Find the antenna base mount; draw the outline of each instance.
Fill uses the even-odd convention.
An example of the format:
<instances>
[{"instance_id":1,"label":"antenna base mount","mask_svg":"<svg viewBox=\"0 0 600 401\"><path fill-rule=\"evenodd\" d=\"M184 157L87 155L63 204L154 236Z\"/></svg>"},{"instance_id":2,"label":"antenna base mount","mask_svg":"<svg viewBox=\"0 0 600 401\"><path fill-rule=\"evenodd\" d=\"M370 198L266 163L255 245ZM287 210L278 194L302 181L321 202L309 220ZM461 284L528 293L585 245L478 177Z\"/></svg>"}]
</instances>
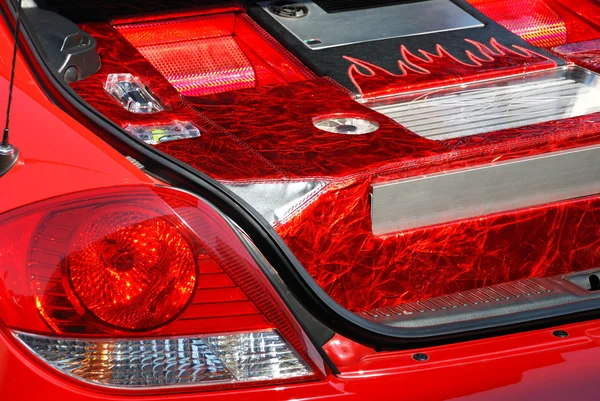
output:
<instances>
[{"instance_id":1,"label":"antenna base mount","mask_svg":"<svg viewBox=\"0 0 600 401\"><path fill-rule=\"evenodd\" d=\"M0 143L0 177L7 173L16 163L18 159L19 154L18 149L9 144L4 146Z\"/></svg>"}]
</instances>

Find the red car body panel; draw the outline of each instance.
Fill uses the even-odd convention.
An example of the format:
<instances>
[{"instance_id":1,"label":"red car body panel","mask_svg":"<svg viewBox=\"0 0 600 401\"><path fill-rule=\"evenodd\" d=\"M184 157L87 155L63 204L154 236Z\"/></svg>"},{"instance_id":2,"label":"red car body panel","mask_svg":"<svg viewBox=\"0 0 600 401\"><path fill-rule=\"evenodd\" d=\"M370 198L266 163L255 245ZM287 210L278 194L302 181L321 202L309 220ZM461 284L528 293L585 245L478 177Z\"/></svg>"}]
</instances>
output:
<instances>
[{"instance_id":1,"label":"red car body panel","mask_svg":"<svg viewBox=\"0 0 600 401\"><path fill-rule=\"evenodd\" d=\"M135 184L153 182L148 177L121 155L67 114L49 101L43 93L21 59L17 63L15 86L10 124L11 142L17 146L20 152L19 164L3 176L0 193L0 213L37 201L64 194L88 189L119 185ZM0 94L0 109L5 111L12 52L12 36L5 24L1 24L0 35Z\"/></svg>"}]
</instances>

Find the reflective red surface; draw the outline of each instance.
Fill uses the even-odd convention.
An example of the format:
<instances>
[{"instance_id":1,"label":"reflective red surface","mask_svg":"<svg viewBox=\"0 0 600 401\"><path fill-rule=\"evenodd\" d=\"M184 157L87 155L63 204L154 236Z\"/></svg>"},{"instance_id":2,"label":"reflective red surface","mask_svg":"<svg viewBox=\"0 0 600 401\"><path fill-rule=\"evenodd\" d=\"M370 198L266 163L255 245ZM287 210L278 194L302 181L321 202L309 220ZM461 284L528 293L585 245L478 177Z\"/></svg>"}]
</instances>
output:
<instances>
[{"instance_id":1,"label":"reflective red surface","mask_svg":"<svg viewBox=\"0 0 600 401\"><path fill-rule=\"evenodd\" d=\"M555 11L543 0L468 0L471 4L488 17L499 23L512 32L518 35L533 45L541 47L552 47L566 43L567 39L567 29L565 23Z\"/></svg>"},{"instance_id":2,"label":"reflective red surface","mask_svg":"<svg viewBox=\"0 0 600 401\"><path fill-rule=\"evenodd\" d=\"M242 14L230 13L215 14L176 18L170 16L166 19L115 25L116 29L181 93L188 96L198 96L253 87L259 85L280 84L302 80L313 77L311 73L278 45L260 28Z\"/></svg>"},{"instance_id":3,"label":"reflective red surface","mask_svg":"<svg viewBox=\"0 0 600 401\"><path fill-rule=\"evenodd\" d=\"M597 227L600 216L600 198L595 197L466 220L379 237L372 235L370 223L369 180L362 180L329 191L279 231L304 266L334 300L353 311L396 305L400 302L414 301L528 277L541 277L589 269L600 264L600 244L598 240Z\"/></svg>"},{"instance_id":4,"label":"reflective red surface","mask_svg":"<svg viewBox=\"0 0 600 401\"><path fill-rule=\"evenodd\" d=\"M255 86L255 77L252 65L232 36L235 23L235 13L226 13L165 20L118 25L114 26L179 92L185 95L200 95L251 87Z\"/></svg>"},{"instance_id":5,"label":"reflective red surface","mask_svg":"<svg viewBox=\"0 0 600 401\"><path fill-rule=\"evenodd\" d=\"M395 163L439 154L447 150L444 146L414 134L386 117L375 112L352 99L345 90L326 77L313 80L285 85L276 85L195 98L188 98L188 102L199 112L256 150L271 163L287 178L335 177L341 179L357 174L362 174L389 167ZM355 115L378 123L380 129L368 135L341 135L320 130L313 125L313 118L337 113ZM159 147L169 153L174 149L183 150L185 142L170 142ZM178 153L185 160L190 160L191 154Z\"/></svg>"},{"instance_id":6,"label":"reflective red surface","mask_svg":"<svg viewBox=\"0 0 600 401\"><path fill-rule=\"evenodd\" d=\"M576 1L568 0L466 0L480 11L512 32L520 36L533 45L541 47L552 47L575 42L590 40L600 37L600 4L594 0L580 0Z\"/></svg>"},{"instance_id":7,"label":"reflective red surface","mask_svg":"<svg viewBox=\"0 0 600 401\"><path fill-rule=\"evenodd\" d=\"M194 155L193 165L216 178L227 180L232 179L254 178L258 176L269 178L282 178L281 174L266 160L233 135L224 131L215 124L209 121L186 104L170 83L117 31L108 24L102 23L84 24L83 29L91 33L97 41L102 63L100 71L87 79L72 84L72 88L87 102L120 126L125 127L129 124L137 124L142 125L158 123L168 123L175 120L192 122L201 130L201 137L196 141L185 140L177 143L194 145L187 154ZM136 114L128 112L105 92L104 85L107 76L114 71L132 74L140 78L160 99L168 107L167 111L156 114Z\"/></svg>"},{"instance_id":8,"label":"reflective red surface","mask_svg":"<svg viewBox=\"0 0 600 401\"><path fill-rule=\"evenodd\" d=\"M20 150L19 164L0 178L0 213L38 200L85 189L152 181L146 175L126 160L117 152L47 99L38 86L20 58L17 63L10 127L10 142ZM0 102L0 110L6 110L8 82L10 74L10 62L12 54L12 37L2 22L0 32Z\"/></svg>"}]
</instances>

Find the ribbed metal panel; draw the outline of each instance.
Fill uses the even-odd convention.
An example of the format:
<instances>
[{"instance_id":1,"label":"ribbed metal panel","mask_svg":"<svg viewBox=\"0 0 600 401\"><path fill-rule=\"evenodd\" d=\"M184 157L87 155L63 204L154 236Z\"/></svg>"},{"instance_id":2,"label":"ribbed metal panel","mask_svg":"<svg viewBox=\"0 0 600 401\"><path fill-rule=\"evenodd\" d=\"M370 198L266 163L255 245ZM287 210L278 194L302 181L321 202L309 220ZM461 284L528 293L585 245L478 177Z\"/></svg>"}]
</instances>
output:
<instances>
[{"instance_id":1,"label":"ribbed metal panel","mask_svg":"<svg viewBox=\"0 0 600 401\"><path fill-rule=\"evenodd\" d=\"M549 71L508 78L492 80L439 90L424 92L402 99L403 101L377 105L373 109L391 118L417 134L430 139L439 140L485 133L600 112L600 80L598 75L578 67L567 67Z\"/></svg>"},{"instance_id":2,"label":"ribbed metal panel","mask_svg":"<svg viewBox=\"0 0 600 401\"><path fill-rule=\"evenodd\" d=\"M494 307L494 304L523 298L523 302L528 302L526 299L534 297L544 297L553 291L551 287L546 285L543 279L525 279L496 285L442 296L419 301L402 304L391 307L377 309L369 311L363 312L363 316L371 320L375 320L382 317L389 317L393 316L409 318L413 315L418 314L489 304L488 307Z\"/></svg>"}]
</instances>

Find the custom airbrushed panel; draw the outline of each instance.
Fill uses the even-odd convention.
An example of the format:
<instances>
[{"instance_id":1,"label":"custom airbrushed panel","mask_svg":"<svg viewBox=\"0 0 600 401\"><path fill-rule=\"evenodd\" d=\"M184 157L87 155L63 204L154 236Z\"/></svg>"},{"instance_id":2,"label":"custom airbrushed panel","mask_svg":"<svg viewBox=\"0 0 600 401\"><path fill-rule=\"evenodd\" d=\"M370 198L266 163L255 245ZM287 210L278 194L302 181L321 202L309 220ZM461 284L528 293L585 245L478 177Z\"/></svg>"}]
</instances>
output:
<instances>
[{"instance_id":1,"label":"custom airbrushed panel","mask_svg":"<svg viewBox=\"0 0 600 401\"><path fill-rule=\"evenodd\" d=\"M297 56L320 75L330 77L358 96L374 97L412 89L405 87L412 85L443 85L446 79L450 83L467 79L484 79L495 73L500 76L524 71L548 67L547 63L564 64L560 58L535 47L498 24L465 0L447 1L452 7L480 24L447 31L439 31L417 24L417 31L410 35L399 37L387 36L382 32L378 38L363 42L350 41L344 45L314 49L309 47L274 18L272 11L261 6L249 7L247 12ZM347 16L344 23L352 25L351 35L372 34L380 32L379 26L396 26L383 20L404 7L421 7L425 10L412 20L421 22L433 14L433 21L440 21L440 14L456 23L460 19L443 12L434 12L436 1L413 2L397 1L386 2L386 7L369 6L369 1L344 2L344 11L327 13L322 18L333 21L341 16ZM310 13L304 17L290 19L286 24L310 25ZM365 15L376 15L383 14L379 18L365 19ZM374 77L369 70L372 65L378 73ZM444 75L445 66L450 70ZM352 6L348 12L346 6ZM369 76L368 84L365 75ZM403 79L397 80L400 75Z\"/></svg>"},{"instance_id":2,"label":"custom airbrushed panel","mask_svg":"<svg viewBox=\"0 0 600 401\"><path fill-rule=\"evenodd\" d=\"M259 154L250 150L249 146L239 140L235 136L224 131L201 115L184 101L176 90L123 36L108 23L81 24L83 30L93 35L97 42L103 66L96 74L82 81L72 83L71 87L87 102L118 125L124 128L130 125L145 125L165 124L174 121L188 121L198 128L201 134L199 138L177 141L156 146L160 148L167 145L182 144L181 151L187 156L182 158L188 160L190 156L194 157L192 164L202 171L216 178L224 180L251 180L261 176L267 179L283 179L283 175ZM137 77L157 95L165 107L165 111L152 114L139 114L131 113L124 109L121 104L105 92L104 87L108 75L115 72L129 73ZM178 148L174 145L173 156L179 157Z\"/></svg>"},{"instance_id":3,"label":"custom airbrushed panel","mask_svg":"<svg viewBox=\"0 0 600 401\"><path fill-rule=\"evenodd\" d=\"M442 45L437 45L435 52L431 53L421 49L413 53L405 46L400 46L397 63L400 72L390 71L367 61L348 56L343 56L349 62L348 75L361 99L372 99L395 95L401 93L484 80L497 77L521 74L555 67L559 64L555 60L539 52L515 45L508 47L499 43L494 37L487 43L482 43L469 39L464 40L466 48L461 58L448 52Z\"/></svg>"},{"instance_id":4,"label":"custom airbrushed panel","mask_svg":"<svg viewBox=\"0 0 600 401\"><path fill-rule=\"evenodd\" d=\"M433 141L411 132L393 120L357 102L350 92L330 78L315 78L306 73L304 79L267 84L256 83L254 87L199 96L184 96L137 49L109 24L87 24L82 27L97 39L103 62L101 71L89 79L73 84L73 88L87 101L121 126L159 124L175 120L192 122L202 133L196 138L160 143L157 148L229 185L263 182L317 181L325 183L319 195L297 209L297 215L275 226L292 250L315 279L336 301L353 310L366 310L519 278L581 270L598 261L598 246L593 228L599 217L596 199L560 202L556 204L383 236L373 235L370 219L370 187L375 183L546 153L600 142L600 116L594 114L461 138ZM555 68L561 61L529 46L490 38L480 41L462 36L460 48L444 46L452 76L439 67L423 73L429 64L420 46L405 46L420 64L408 72L418 79L412 85L428 85L428 79L437 82L458 82L487 74L501 75ZM166 111L150 115L133 115L104 93L103 85L108 73L130 73L142 79L166 106ZM318 130L314 120L341 115L375 122L379 129L363 135L347 135ZM282 54L286 51L272 44L257 51L257 58L284 77L286 69L301 71L294 61L272 63L272 50ZM242 13L235 17L247 22L236 41L247 56L245 37L253 32L268 42L272 39ZM385 54L387 62L382 68L390 71L402 56L399 46ZM353 63L340 56L345 77ZM398 80L393 88L402 91L408 89ZM261 76L255 64L255 77Z\"/></svg>"}]
</instances>

